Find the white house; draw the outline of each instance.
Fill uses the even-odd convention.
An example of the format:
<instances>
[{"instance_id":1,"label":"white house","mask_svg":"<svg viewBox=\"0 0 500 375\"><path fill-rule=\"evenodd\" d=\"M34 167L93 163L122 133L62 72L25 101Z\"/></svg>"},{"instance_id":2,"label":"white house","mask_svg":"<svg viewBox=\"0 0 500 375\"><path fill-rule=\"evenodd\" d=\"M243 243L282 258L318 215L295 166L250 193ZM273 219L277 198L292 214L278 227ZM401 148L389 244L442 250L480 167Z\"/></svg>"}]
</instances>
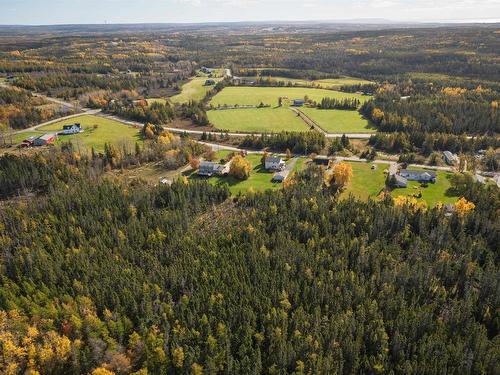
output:
<instances>
[{"instance_id":1,"label":"white house","mask_svg":"<svg viewBox=\"0 0 500 375\"><path fill-rule=\"evenodd\" d=\"M230 163L228 163L224 165L218 163L207 161L201 161L199 167L198 171L198 175L210 177L214 175L223 175L228 173L229 169Z\"/></svg>"},{"instance_id":2,"label":"white house","mask_svg":"<svg viewBox=\"0 0 500 375\"><path fill-rule=\"evenodd\" d=\"M80 123L77 123L69 125L64 125L63 128L62 132L60 132L60 134L67 135L80 133L81 131L81 125Z\"/></svg>"},{"instance_id":3,"label":"white house","mask_svg":"<svg viewBox=\"0 0 500 375\"><path fill-rule=\"evenodd\" d=\"M280 171L284 169L286 164L284 160L280 157L266 157L265 160L265 169L268 170Z\"/></svg>"}]
</instances>

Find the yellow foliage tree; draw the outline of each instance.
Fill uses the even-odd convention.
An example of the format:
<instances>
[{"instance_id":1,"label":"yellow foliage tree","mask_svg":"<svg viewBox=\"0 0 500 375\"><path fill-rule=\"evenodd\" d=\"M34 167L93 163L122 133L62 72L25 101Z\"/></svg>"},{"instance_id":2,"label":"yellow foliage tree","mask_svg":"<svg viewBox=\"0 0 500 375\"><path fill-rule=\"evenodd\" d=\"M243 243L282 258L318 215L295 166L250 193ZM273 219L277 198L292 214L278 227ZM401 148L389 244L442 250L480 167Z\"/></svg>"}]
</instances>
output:
<instances>
[{"instance_id":1,"label":"yellow foliage tree","mask_svg":"<svg viewBox=\"0 0 500 375\"><path fill-rule=\"evenodd\" d=\"M179 368L183 367L184 361L184 352L182 347L176 347L178 348L174 348L172 352L172 357L173 365L178 368Z\"/></svg>"},{"instance_id":2,"label":"yellow foliage tree","mask_svg":"<svg viewBox=\"0 0 500 375\"><path fill-rule=\"evenodd\" d=\"M374 108L372 112L372 118L375 122L379 123L383 120L384 116L384 112L378 108Z\"/></svg>"},{"instance_id":3,"label":"yellow foliage tree","mask_svg":"<svg viewBox=\"0 0 500 375\"><path fill-rule=\"evenodd\" d=\"M193 363L191 367L191 374L194 375L202 375L203 373L203 367L200 365L196 363Z\"/></svg>"},{"instance_id":4,"label":"yellow foliage tree","mask_svg":"<svg viewBox=\"0 0 500 375\"><path fill-rule=\"evenodd\" d=\"M352 166L347 163L341 162L333 166L332 173L325 174L325 182L327 186L331 187L335 187L339 189L343 189L349 184L351 180L353 175Z\"/></svg>"},{"instance_id":5,"label":"yellow foliage tree","mask_svg":"<svg viewBox=\"0 0 500 375\"><path fill-rule=\"evenodd\" d=\"M230 170L229 174L239 179L246 179L250 176L252 168L252 164L247 160L243 157L239 155L238 155L233 158L230 166Z\"/></svg>"},{"instance_id":6,"label":"yellow foliage tree","mask_svg":"<svg viewBox=\"0 0 500 375\"><path fill-rule=\"evenodd\" d=\"M458 216L463 217L467 215L469 213L474 210L475 206L475 204L466 200L463 196L457 202L455 205L456 211Z\"/></svg>"},{"instance_id":7,"label":"yellow foliage tree","mask_svg":"<svg viewBox=\"0 0 500 375\"><path fill-rule=\"evenodd\" d=\"M423 210L427 209L427 205L426 202L419 202L415 197L409 196L398 196L394 198L394 202L395 206L400 207L408 207L413 211Z\"/></svg>"},{"instance_id":8,"label":"yellow foliage tree","mask_svg":"<svg viewBox=\"0 0 500 375\"><path fill-rule=\"evenodd\" d=\"M114 375L115 373L104 368L100 367L93 370L92 375Z\"/></svg>"},{"instance_id":9,"label":"yellow foliage tree","mask_svg":"<svg viewBox=\"0 0 500 375\"><path fill-rule=\"evenodd\" d=\"M446 87L442 89L442 93L449 96L456 96L464 94L467 90L465 88L455 87Z\"/></svg>"}]
</instances>

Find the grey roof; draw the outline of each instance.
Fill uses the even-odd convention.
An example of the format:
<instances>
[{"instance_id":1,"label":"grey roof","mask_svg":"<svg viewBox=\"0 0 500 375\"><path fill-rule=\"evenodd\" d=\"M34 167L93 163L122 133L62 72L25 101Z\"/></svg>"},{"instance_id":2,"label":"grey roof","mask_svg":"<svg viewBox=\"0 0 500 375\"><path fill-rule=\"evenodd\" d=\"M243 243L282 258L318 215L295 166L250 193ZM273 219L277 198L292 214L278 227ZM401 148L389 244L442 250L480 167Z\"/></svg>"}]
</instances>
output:
<instances>
[{"instance_id":1,"label":"grey roof","mask_svg":"<svg viewBox=\"0 0 500 375\"><path fill-rule=\"evenodd\" d=\"M417 170L403 169L399 172L402 174L407 174L416 176L417 175L423 175L426 173L432 177L436 177L436 171L426 170Z\"/></svg>"},{"instance_id":2,"label":"grey roof","mask_svg":"<svg viewBox=\"0 0 500 375\"><path fill-rule=\"evenodd\" d=\"M275 181L284 181L288 176L290 172L289 170L282 170L284 171L277 172L274 174L272 180Z\"/></svg>"},{"instance_id":3,"label":"grey roof","mask_svg":"<svg viewBox=\"0 0 500 375\"><path fill-rule=\"evenodd\" d=\"M402 183L407 184L408 182L408 180L402 176L397 174L395 174L393 175L398 183Z\"/></svg>"},{"instance_id":4,"label":"grey roof","mask_svg":"<svg viewBox=\"0 0 500 375\"><path fill-rule=\"evenodd\" d=\"M274 163L279 163L283 161L281 157L266 157L265 160L266 164L267 162Z\"/></svg>"}]
</instances>

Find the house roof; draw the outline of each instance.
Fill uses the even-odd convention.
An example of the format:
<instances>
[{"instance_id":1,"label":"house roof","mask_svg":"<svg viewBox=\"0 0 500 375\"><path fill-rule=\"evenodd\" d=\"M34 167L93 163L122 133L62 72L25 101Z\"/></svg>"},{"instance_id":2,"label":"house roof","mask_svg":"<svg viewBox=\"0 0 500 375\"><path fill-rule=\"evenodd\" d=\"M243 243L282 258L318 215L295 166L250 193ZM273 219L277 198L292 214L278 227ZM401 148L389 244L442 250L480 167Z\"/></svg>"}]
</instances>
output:
<instances>
[{"instance_id":1,"label":"house roof","mask_svg":"<svg viewBox=\"0 0 500 375\"><path fill-rule=\"evenodd\" d=\"M265 160L266 164L267 162L272 163L279 163L283 161L281 157L266 157Z\"/></svg>"},{"instance_id":2,"label":"house roof","mask_svg":"<svg viewBox=\"0 0 500 375\"><path fill-rule=\"evenodd\" d=\"M448 151L444 151L443 153L446 158L449 159L456 159L457 157L457 155L452 153L453 152Z\"/></svg>"},{"instance_id":3,"label":"house roof","mask_svg":"<svg viewBox=\"0 0 500 375\"><path fill-rule=\"evenodd\" d=\"M420 175L424 175L426 174L432 177L436 177L436 171L426 170L417 170L403 169L399 172L402 174Z\"/></svg>"},{"instance_id":4,"label":"house roof","mask_svg":"<svg viewBox=\"0 0 500 375\"><path fill-rule=\"evenodd\" d=\"M402 183L407 184L408 182L408 180L402 176L397 174L395 174L393 175L398 183Z\"/></svg>"}]
</instances>

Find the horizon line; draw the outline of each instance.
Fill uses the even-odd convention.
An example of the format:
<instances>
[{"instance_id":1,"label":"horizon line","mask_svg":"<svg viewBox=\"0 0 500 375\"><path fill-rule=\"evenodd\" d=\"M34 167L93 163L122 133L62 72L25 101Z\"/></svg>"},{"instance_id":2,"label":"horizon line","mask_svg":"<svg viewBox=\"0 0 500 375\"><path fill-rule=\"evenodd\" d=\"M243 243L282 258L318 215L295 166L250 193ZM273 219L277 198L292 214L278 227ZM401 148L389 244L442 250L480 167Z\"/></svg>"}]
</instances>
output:
<instances>
[{"instance_id":1,"label":"horizon line","mask_svg":"<svg viewBox=\"0 0 500 375\"><path fill-rule=\"evenodd\" d=\"M23 27L63 26L107 26L140 25L199 25L222 24L296 24L298 23L307 24L329 23L327 24L344 23L351 23L377 25L400 24L421 25L432 24L493 24L500 23L500 18L480 19L452 19L430 20L400 20L380 18L372 18L335 19L287 20L248 20L226 21L173 22L111 22L79 23L28 24L17 23L9 24L0 24L0 27L16 26Z\"/></svg>"}]
</instances>

